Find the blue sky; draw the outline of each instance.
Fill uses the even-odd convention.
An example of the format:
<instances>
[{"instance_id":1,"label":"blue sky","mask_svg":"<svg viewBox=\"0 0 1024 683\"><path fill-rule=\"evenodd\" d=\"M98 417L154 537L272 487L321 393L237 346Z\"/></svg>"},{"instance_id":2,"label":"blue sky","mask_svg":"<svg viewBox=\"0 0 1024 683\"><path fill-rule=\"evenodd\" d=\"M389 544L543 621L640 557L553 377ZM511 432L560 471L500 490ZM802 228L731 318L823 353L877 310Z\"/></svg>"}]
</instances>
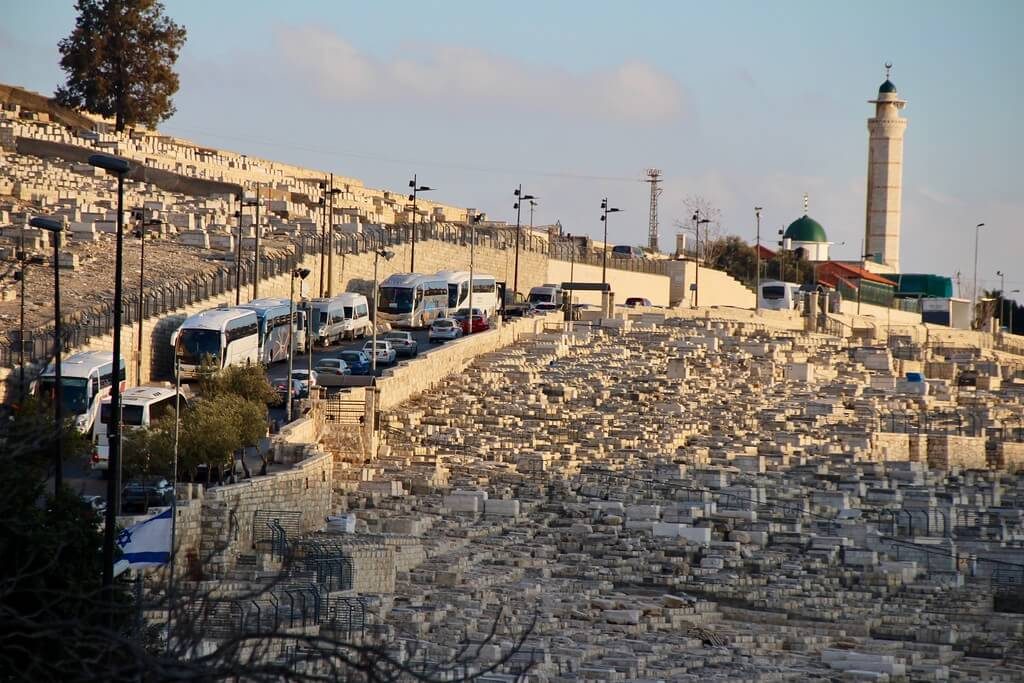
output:
<instances>
[{"instance_id":1,"label":"blue sky","mask_svg":"<svg viewBox=\"0 0 1024 683\"><path fill-rule=\"evenodd\" d=\"M401 189L414 171L445 202L480 208L494 218L514 219L512 191L518 183L540 197L536 223L560 221L568 231L598 235L601 196L625 210L610 223L610 240L638 244L646 239L648 198L642 170L653 165L663 170L661 245L671 245L687 196L700 195L722 210L723 231L753 239L753 205L763 205L762 235L769 235L801 214L803 192L810 194L810 214L826 227L837 257L855 258L863 231L868 105L884 77L883 62L894 62L892 78L907 101L902 250L904 271L961 273L967 295L973 267L974 224L984 221L978 277L983 286L998 286L995 270L1008 272L1007 289L1024 288L1021 170L1024 143L1017 127L1024 111L1024 90L1016 86L1024 69L1024 48L1013 33L1024 23L1024 3L882 2L618 2L304 2L169 0L166 11L190 32L179 64L183 86L175 100L179 112L162 126L168 132L209 144L356 177L373 186ZM6 21L0 28L0 81L50 93L61 81L55 45L74 25L72 2L0 0Z\"/></svg>"}]
</instances>

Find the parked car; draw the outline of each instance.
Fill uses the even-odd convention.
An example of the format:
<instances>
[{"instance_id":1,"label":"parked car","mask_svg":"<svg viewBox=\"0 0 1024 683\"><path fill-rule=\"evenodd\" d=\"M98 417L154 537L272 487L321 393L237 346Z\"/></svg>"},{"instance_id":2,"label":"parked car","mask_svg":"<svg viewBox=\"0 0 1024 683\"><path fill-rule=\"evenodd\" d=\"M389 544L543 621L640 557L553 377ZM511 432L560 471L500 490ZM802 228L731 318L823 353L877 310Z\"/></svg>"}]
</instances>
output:
<instances>
[{"instance_id":1,"label":"parked car","mask_svg":"<svg viewBox=\"0 0 1024 683\"><path fill-rule=\"evenodd\" d=\"M653 305L649 299L641 297L628 297L625 301L625 306L632 307L636 307L640 306L645 307L650 307Z\"/></svg>"},{"instance_id":2,"label":"parked car","mask_svg":"<svg viewBox=\"0 0 1024 683\"><path fill-rule=\"evenodd\" d=\"M81 497L84 505L100 516L104 515L107 507L105 499L101 496L95 495L82 495Z\"/></svg>"},{"instance_id":3,"label":"parked car","mask_svg":"<svg viewBox=\"0 0 1024 683\"><path fill-rule=\"evenodd\" d=\"M351 375L365 375L370 373L370 359L368 355L360 350L346 350L339 353L339 358L346 363Z\"/></svg>"},{"instance_id":4,"label":"parked car","mask_svg":"<svg viewBox=\"0 0 1024 683\"><path fill-rule=\"evenodd\" d=\"M292 398L302 398L309 395L310 385L314 387L318 385L316 369L312 372L311 383L309 371L305 369L293 369L290 383L290 392ZM289 388L284 382L277 384L278 393L284 398Z\"/></svg>"},{"instance_id":5,"label":"parked car","mask_svg":"<svg viewBox=\"0 0 1024 683\"><path fill-rule=\"evenodd\" d=\"M392 364L396 361L397 355L395 349L389 341L379 339L376 343L376 358L378 364ZM362 350L368 355L374 352L373 347L374 341L366 341Z\"/></svg>"},{"instance_id":6,"label":"parked car","mask_svg":"<svg viewBox=\"0 0 1024 683\"><path fill-rule=\"evenodd\" d=\"M450 318L443 318L434 320L428 332L428 340L432 343L438 343L449 340L460 338L462 335L462 328L459 322Z\"/></svg>"},{"instance_id":7,"label":"parked car","mask_svg":"<svg viewBox=\"0 0 1024 683\"><path fill-rule=\"evenodd\" d=\"M459 324L464 335L485 331L489 329L490 325L482 310L474 308L472 316L472 329L470 329L470 317L468 309L459 309L453 317Z\"/></svg>"},{"instance_id":8,"label":"parked car","mask_svg":"<svg viewBox=\"0 0 1024 683\"><path fill-rule=\"evenodd\" d=\"M166 506L172 504L174 493L174 487L165 479L156 479L158 480L129 482L123 489L121 499L123 511L138 510L144 513L152 506Z\"/></svg>"},{"instance_id":9,"label":"parked car","mask_svg":"<svg viewBox=\"0 0 1024 683\"><path fill-rule=\"evenodd\" d=\"M383 339L390 342L398 356L411 357L418 355L418 343L413 337L411 332L401 331L393 331L385 334Z\"/></svg>"},{"instance_id":10,"label":"parked car","mask_svg":"<svg viewBox=\"0 0 1024 683\"><path fill-rule=\"evenodd\" d=\"M343 377L352 374L346 362L340 358L322 358L317 364L314 371L316 374L316 384L319 386L341 386Z\"/></svg>"}]
</instances>

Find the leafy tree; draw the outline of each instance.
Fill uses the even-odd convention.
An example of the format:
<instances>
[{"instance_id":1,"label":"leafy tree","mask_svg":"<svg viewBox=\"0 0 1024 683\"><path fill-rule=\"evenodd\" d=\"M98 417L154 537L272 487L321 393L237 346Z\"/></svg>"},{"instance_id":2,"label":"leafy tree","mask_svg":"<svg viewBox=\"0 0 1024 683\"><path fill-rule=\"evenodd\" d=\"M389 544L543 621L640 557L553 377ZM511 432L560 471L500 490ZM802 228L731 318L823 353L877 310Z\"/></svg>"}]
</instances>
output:
<instances>
[{"instance_id":1,"label":"leafy tree","mask_svg":"<svg viewBox=\"0 0 1024 683\"><path fill-rule=\"evenodd\" d=\"M151 424L148 429L125 429L122 436L121 464L124 480L140 478L146 479L155 478L171 478L174 473L174 417Z\"/></svg>"},{"instance_id":2,"label":"leafy tree","mask_svg":"<svg viewBox=\"0 0 1024 683\"><path fill-rule=\"evenodd\" d=\"M722 238L718 238L709 243L709 251L715 255L714 259L709 262L710 267L727 272L731 276L746 284L753 284L756 278L757 260L756 250L739 237L733 235Z\"/></svg>"},{"instance_id":3,"label":"leafy tree","mask_svg":"<svg viewBox=\"0 0 1024 683\"><path fill-rule=\"evenodd\" d=\"M57 101L66 106L85 109L96 114L114 117L117 131L123 131L126 125L141 123L154 127L175 112L171 97L179 88L179 79L173 68L186 37L186 30L166 17L162 3L157 0L77 0L78 17L73 32L59 43L60 65L66 76L66 83L55 92Z\"/></svg>"},{"instance_id":4,"label":"leafy tree","mask_svg":"<svg viewBox=\"0 0 1024 683\"><path fill-rule=\"evenodd\" d=\"M215 373L204 374L200 386L201 393L205 396L212 396L226 394L234 394L264 405L273 403L279 399L277 393L266 378L265 367L261 365L249 365L247 366L230 366Z\"/></svg>"}]
</instances>

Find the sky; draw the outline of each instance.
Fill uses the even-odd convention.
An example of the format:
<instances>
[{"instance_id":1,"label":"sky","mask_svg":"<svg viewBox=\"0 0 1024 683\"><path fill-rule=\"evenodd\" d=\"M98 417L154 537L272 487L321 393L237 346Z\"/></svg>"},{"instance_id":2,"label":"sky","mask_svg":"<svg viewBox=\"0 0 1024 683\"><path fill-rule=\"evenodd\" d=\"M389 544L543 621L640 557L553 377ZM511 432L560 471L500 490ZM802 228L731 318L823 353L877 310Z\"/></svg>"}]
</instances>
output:
<instances>
[{"instance_id":1,"label":"sky","mask_svg":"<svg viewBox=\"0 0 1024 683\"><path fill-rule=\"evenodd\" d=\"M721 210L722 232L754 241L754 205L763 207L761 233L763 242L778 241L778 230L803 214L803 193L809 195L809 212L828 232L834 258L856 259L864 229L868 119L888 61L901 97L907 101L903 188L902 271L961 275L962 294L969 297L974 270L975 225L979 222L978 287L998 288L1001 269L1007 290L1024 289L1024 242L1020 120L1024 117L1024 44L1015 33L1024 22L1024 3L1012 0L976 3L906 0L899 2L607 2L602 0L504 3L467 0L353 2L346 0L165 0L166 13L189 31L178 65L181 81L174 114L161 129L197 142L361 179L369 186L402 190L414 173L438 201L485 211L490 219L515 221L513 189L539 196L535 224L561 223L567 232L601 237L600 199L623 210L609 220L609 242L646 244L650 187L643 181L645 168L663 170L659 231L662 249L671 249L689 198L699 197ZM0 81L49 94L63 81L56 45L74 27L74 3L68 0L0 0Z\"/></svg>"}]
</instances>

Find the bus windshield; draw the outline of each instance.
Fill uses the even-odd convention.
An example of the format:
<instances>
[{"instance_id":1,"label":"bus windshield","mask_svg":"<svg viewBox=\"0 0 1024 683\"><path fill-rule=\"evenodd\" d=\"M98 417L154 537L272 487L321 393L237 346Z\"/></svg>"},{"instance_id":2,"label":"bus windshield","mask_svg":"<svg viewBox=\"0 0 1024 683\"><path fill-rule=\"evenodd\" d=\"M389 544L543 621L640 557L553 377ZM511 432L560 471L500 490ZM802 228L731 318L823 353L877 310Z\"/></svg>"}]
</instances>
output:
<instances>
[{"instance_id":1,"label":"bus windshield","mask_svg":"<svg viewBox=\"0 0 1024 683\"><path fill-rule=\"evenodd\" d=\"M783 299L785 295L785 288L782 286L766 286L762 288L763 298L767 300L776 300Z\"/></svg>"},{"instance_id":2,"label":"bus windshield","mask_svg":"<svg viewBox=\"0 0 1024 683\"><path fill-rule=\"evenodd\" d=\"M219 360L221 348L221 335L219 331L203 329L183 329L178 337L177 344L178 355L183 363L193 365L200 365L204 358L208 356L215 362Z\"/></svg>"},{"instance_id":3,"label":"bus windshield","mask_svg":"<svg viewBox=\"0 0 1024 683\"><path fill-rule=\"evenodd\" d=\"M61 398L62 410L64 414L77 415L89 412L89 380L82 378L62 378L61 387L62 387ZM48 401L52 401L54 388L54 377L41 379L41 393Z\"/></svg>"},{"instance_id":4,"label":"bus windshield","mask_svg":"<svg viewBox=\"0 0 1024 683\"><path fill-rule=\"evenodd\" d=\"M411 312L413 307L414 290L410 288L398 287L381 287L379 293L379 305L381 309L390 312Z\"/></svg>"}]
</instances>

